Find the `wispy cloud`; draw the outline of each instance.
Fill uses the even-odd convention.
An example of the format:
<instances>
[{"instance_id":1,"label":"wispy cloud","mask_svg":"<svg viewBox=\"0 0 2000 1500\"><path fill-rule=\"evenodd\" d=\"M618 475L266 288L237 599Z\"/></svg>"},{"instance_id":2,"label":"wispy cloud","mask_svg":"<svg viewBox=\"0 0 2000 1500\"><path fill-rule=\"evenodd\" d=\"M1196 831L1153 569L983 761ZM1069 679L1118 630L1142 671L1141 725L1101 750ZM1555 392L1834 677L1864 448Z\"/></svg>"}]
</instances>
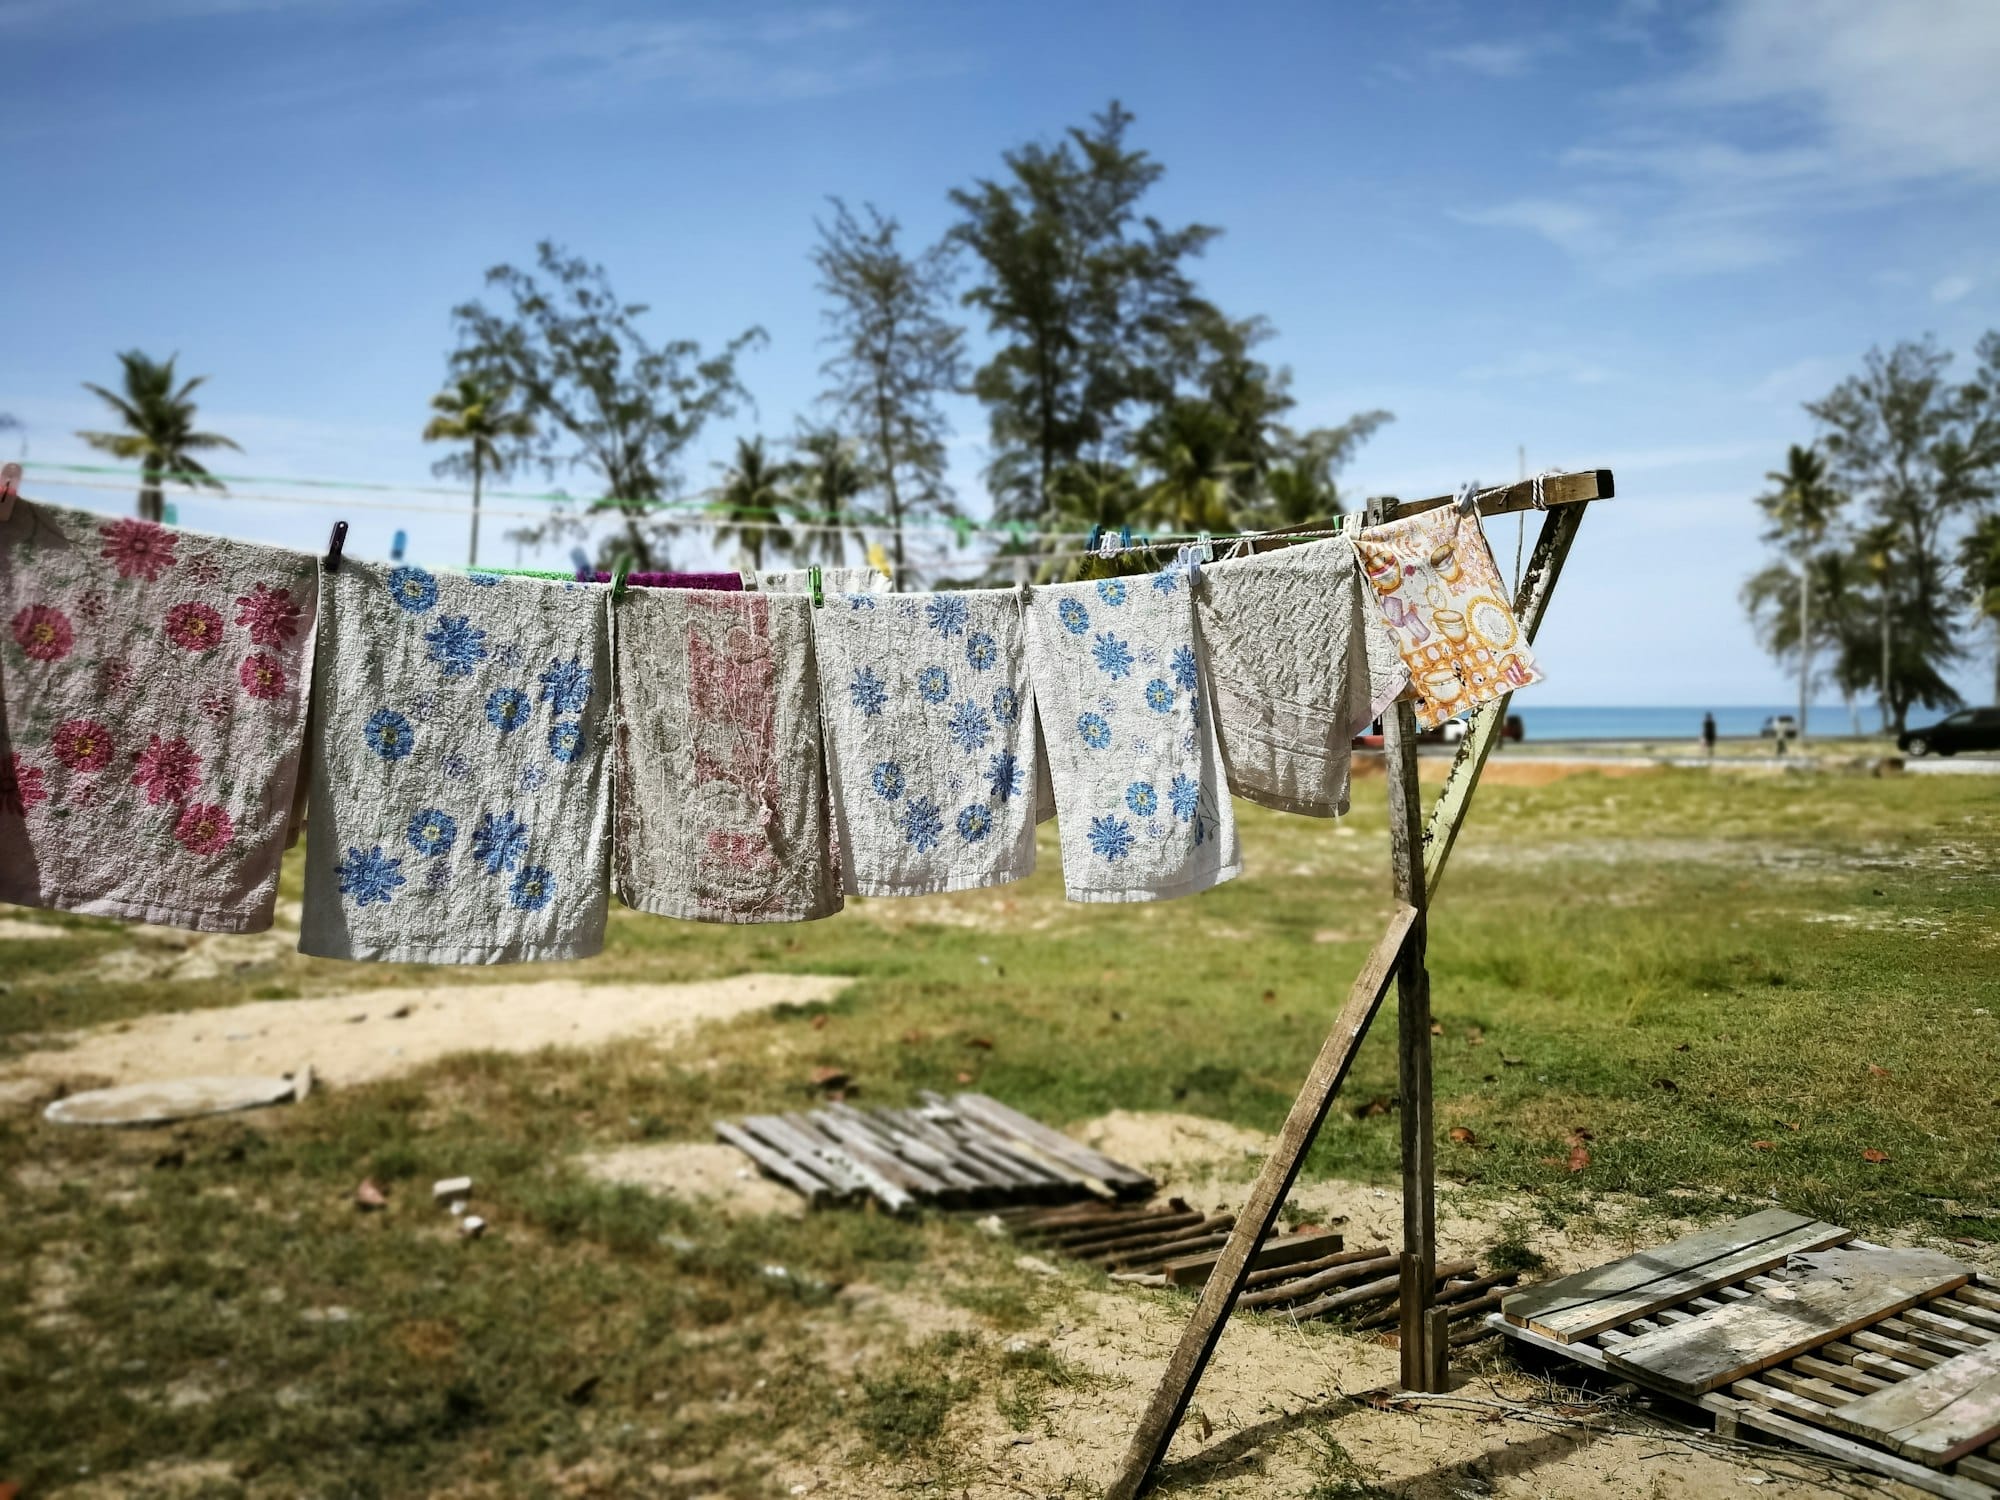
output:
<instances>
[{"instance_id":1,"label":"wispy cloud","mask_svg":"<svg viewBox=\"0 0 2000 1500\"><path fill-rule=\"evenodd\" d=\"M1990 81L2000 70L2000 8L1986 0L1932 0L1920 11L1863 0L1723 0L1693 35L1694 60L1609 98L1604 133L1559 155L1568 188L1458 214L1466 222L1533 232L1612 279L1735 271L1789 260L1830 216L1885 207L1940 186L1973 189L2000 178L2000 92Z\"/></svg>"},{"instance_id":2,"label":"wispy cloud","mask_svg":"<svg viewBox=\"0 0 2000 1500\"><path fill-rule=\"evenodd\" d=\"M1473 42L1439 50L1433 53L1434 59L1441 64L1490 78L1514 78L1526 73L1544 47L1542 42L1523 40Z\"/></svg>"},{"instance_id":3,"label":"wispy cloud","mask_svg":"<svg viewBox=\"0 0 2000 1500\"><path fill-rule=\"evenodd\" d=\"M1930 292L1932 301L1942 306L1960 301L1972 292L1977 286L1976 280L1968 275L1955 275L1944 276L1932 285Z\"/></svg>"},{"instance_id":4,"label":"wispy cloud","mask_svg":"<svg viewBox=\"0 0 2000 1500\"><path fill-rule=\"evenodd\" d=\"M1598 362L1569 352L1545 349L1524 349L1501 360L1466 367L1461 373L1462 378L1472 382L1564 383L1587 386L1603 384L1612 379L1612 373Z\"/></svg>"}]
</instances>

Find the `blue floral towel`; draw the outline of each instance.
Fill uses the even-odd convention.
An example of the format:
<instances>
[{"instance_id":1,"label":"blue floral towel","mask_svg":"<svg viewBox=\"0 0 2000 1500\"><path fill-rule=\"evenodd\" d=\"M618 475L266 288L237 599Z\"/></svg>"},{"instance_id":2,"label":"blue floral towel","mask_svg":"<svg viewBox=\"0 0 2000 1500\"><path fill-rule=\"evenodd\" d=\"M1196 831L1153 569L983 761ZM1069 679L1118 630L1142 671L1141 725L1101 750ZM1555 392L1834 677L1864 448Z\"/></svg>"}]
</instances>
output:
<instances>
[{"instance_id":1,"label":"blue floral towel","mask_svg":"<svg viewBox=\"0 0 2000 1500\"><path fill-rule=\"evenodd\" d=\"M1002 884L1033 872L1036 774L1019 592L1010 588L923 595L827 594L823 608L813 611L829 772L846 887L862 895L906 895Z\"/></svg>"},{"instance_id":2,"label":"blue floral towel","mask_svg":"<svg viewBox=\"0 0 2000 1500\"><path fill-rule=\"evenodd\" d=\"M1032 681L1052 771L1067 893L1075 901L1159 900L1199 891L1241 872L1233 810L1224 789L1216 734L1197 657L1194 608L1186 573L1175 570L1148 577L1036 588L1029 601L1028 634Z\"/></svg>"},{"instance_id":3,"label":"blue floral towel","mask_svg":"<svg viewBox=\"0 0 2000 1500\"><path fill-rule=\"evenodd\" d=\"M314 682L311 798L301 951L321 956L402 961L479 963L586 957L601 948L605 920L610 787L604 745L609 697L604 588L483 574L449 575L349 561L322 579L319 644Z\"/></svg>"}]
</instances>

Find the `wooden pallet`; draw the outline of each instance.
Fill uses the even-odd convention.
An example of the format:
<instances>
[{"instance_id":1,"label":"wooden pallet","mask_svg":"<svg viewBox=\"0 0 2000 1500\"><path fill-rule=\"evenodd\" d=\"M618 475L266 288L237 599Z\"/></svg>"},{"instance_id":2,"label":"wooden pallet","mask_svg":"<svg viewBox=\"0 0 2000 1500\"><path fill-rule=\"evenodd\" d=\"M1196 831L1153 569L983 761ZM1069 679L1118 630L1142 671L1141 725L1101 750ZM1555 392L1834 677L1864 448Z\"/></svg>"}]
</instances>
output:
<instances>
[{"instance_id":1,"label":"wooden pallet","mask_svg":"<svg viewBox=\"0 0 2000 1500\"><path fill-rule=\"evenodd\" d=\"M2000 1324L2000 1280L1966 1272L1961 1284L1917 1297L1898 1310L1827 1328L1804 1349L1799 1338L1741 1352L1742 1364L1762 1366L1707 1390L1660 1376L1657 1361L1635 1360L1645 1341L1656 1346L1676 1328L1706 1317L1708 1327L1728 1323L1729 1308L1794 1299L1808 1274L1771 1264L1731 1269L1723 1257L1710 1256L1711 1274L1693 1273L1671 1245L1653 1253L1657 1295L1646 1296L1644 1310L1564 1339L1534 1325L1549 1306L1574 1307L1576 1296L1536 1288L1486 1320L1489 1328L1515 1342L1692 1404L1712 1417L1718 1434L1734 1438L1749 1429L1954 1500L2000 1499ZM1840 1254L1859 1262L1861 1252L1910 1256L1845 1236ZM1621 1271L1630 1280L1635 1257L1583 1276ZM1677 1287L1674 1280L1701 1282L1694 1291Z\"/></svg>"},{"instance_id":2,"label":"wooden pallet","mask_svg":"<svg viewBox=\"0 0 2000 1500\"><path fill-rule=\"evenodd\" d=\"M717 1137L739 1148L769 1174L800 1192L816 1207L871 1199L895 1213L923 1204L949 1208L1149 1197L1157 1186L1151 1176L1110 1159L985 1096L968 1092L948 1098L925 1092L918 1109L858 1109L840 1102L813 1111L753 1116L715 1123Z\"/></svg>"}]
</instances>

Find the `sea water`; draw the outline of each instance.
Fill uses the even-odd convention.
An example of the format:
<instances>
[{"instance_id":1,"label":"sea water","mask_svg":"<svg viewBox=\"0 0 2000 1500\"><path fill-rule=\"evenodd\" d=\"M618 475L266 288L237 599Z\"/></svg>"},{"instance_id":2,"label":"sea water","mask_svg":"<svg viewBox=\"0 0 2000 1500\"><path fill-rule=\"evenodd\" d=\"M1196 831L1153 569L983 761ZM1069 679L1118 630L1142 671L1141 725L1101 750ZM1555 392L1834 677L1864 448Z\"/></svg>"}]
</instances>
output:
<instances>
[{"instance_id":1,"label":"sea water","mask_svg":"<svg viewBox=\"0 0 2000 1500\"><path fill-rule=\"evenodd\" d=\"M1591 739L1699 742L1704 712L1713 712L1721 737L1757 736L1766 719L1778 714L1797 716L1797 706L1637 706L1591 707L1540 704L1524 693L1515 697L1510 712L1522 719L1525 742ZM1829 737L1850 737L1853 724L1844 705L1811 707L1807 728L1811 734ZM1880 717L1873 703L1861 706L1862 733L1874 733Z\"/></svg>"}]
</instances>

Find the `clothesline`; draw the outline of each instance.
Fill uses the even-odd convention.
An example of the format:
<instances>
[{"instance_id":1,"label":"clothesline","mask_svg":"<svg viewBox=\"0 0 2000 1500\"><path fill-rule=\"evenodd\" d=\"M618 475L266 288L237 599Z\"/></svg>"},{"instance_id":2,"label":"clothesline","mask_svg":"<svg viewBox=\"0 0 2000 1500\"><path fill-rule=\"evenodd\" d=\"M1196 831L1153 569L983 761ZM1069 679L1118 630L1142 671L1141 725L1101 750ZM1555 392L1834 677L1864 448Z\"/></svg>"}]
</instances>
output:
<instances>
[{"instance_id":1,"label":"clothesline","mask_svg":"<svg viewBox=\"0 0 2000 1500\"><path fill-rule=\"evenodd\" d=\"M1350 739L1406 687L1427 726L1539 679L1476 521L1421 513L1336 540L1279 535L1284 554L1077 583L895 595L868 569L829 580L819 609L801 572L761 575L755 590L636 589L342 559L337 570L293 551L21 500L0 532L0 618L13 637L0 662L0 899L212 930L255 931L270 923L293 785L303 764L311 776L304 951L334 957L464 962L583 957L601 944L609 889L640 909L718 921L801 920L839 910L843 892L911 894L1005 883L1033 870L1033 821L1057 816L1066 890L1080 901L1154 900L1194 893L1239 871L1230 793L1296 812L1344 811Z\"/></svg>"}]
</instances>

